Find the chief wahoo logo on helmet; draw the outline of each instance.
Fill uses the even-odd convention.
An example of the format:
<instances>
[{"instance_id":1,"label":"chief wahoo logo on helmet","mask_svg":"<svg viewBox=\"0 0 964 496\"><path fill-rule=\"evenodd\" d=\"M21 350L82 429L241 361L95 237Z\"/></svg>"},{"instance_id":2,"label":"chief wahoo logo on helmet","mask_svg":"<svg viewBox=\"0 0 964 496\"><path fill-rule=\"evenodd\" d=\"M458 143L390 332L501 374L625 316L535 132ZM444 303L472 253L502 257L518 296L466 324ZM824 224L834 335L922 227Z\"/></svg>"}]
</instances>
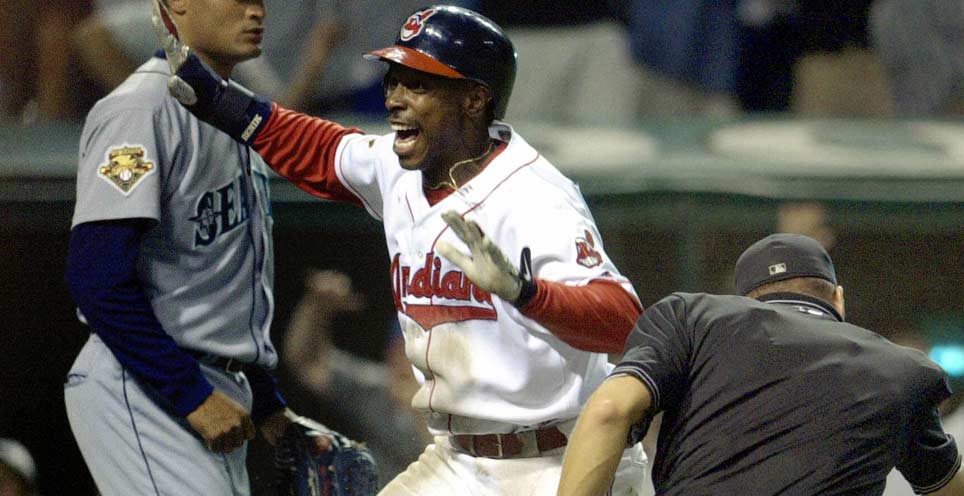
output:
<instances>
[{"instance_id":1,"label":"chief wahoo logo on helmet","mask_svg":"<svg viewBox=\"0 0 964 496\"><path fill-rule=\"evenodd\" d=\"M454 6L436 5L413 13L406 21L393 45L368 52L366 58L393 62L416 70L449 78L477 81L491 90L494 102L494 118L500 119L504 118L516 73L516 54L512 43L501 29L490 20L472 11Z\"/></svg>"},{"instance_id":2,"label":"chief wahoo logo on helmet","mask_svg":"<svg viewBox=\"0 0 964 496\"><path fill-rule=\"evenodd\" d=\"M425 26L425 21L435 13L435 9L431 9L431 8L416 12L409 17L401 29L400 36L401 40L407 41L421 34Z\"/></svg>"}]
</instances>

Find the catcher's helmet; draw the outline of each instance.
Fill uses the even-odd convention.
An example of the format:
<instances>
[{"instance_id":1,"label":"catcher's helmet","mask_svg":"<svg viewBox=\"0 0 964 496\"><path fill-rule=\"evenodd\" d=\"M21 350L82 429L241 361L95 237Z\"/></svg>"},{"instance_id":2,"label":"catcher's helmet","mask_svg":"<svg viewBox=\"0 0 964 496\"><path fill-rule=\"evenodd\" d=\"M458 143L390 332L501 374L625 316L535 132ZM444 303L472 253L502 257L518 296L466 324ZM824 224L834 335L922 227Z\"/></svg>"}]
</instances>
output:
<instances>
[{"instance_id":1,"label":"catcher's helmet","mask_svg":"<svg viewBox=\"0 0 964 496\"><path fill-rule=\"evenodd\" d=\"M365 58L394 62L420 71L452 78L473 80L487 86L492 93L495 119L504 117L515 78L516 68L516 53L511 42L498 25L476 12L455 6L437 5L413 13L403 25L394 45L369 52Z\"/></svg>"}]
</instances>

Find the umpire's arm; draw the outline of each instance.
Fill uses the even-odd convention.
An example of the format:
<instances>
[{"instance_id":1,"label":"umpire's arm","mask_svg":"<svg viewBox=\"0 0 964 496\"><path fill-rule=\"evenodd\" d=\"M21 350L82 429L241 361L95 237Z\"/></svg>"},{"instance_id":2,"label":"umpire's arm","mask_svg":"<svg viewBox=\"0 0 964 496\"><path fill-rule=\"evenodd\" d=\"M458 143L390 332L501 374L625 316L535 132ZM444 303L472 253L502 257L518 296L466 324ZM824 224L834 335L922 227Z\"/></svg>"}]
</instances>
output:
<instances>
[{"instance_id":1,"label":"umpire's arm","mask_svg":"<svg viewBox=\"0 0 964 496\"><path fill-rule=\"evenodd\" d=\"M564 458L562 475L558 492L559 496L606 494L613 480L615 472L627 443L630 428L643 418L652 405L651 393L641 380L629 375L617 375L604 382L590 398L579 418L573 432Z\"/></svg>"},{"instance_id":2,"label":"umpire's arm","mask_svg":"<svg viewBox=\"0 0 964 496\"><path fill-rule=\"evenodd\" d=\"M964 472L960 467L957 472L948 484L936 491L930 494L934 496L964 496Z\"/></svg>"}]
</instances>

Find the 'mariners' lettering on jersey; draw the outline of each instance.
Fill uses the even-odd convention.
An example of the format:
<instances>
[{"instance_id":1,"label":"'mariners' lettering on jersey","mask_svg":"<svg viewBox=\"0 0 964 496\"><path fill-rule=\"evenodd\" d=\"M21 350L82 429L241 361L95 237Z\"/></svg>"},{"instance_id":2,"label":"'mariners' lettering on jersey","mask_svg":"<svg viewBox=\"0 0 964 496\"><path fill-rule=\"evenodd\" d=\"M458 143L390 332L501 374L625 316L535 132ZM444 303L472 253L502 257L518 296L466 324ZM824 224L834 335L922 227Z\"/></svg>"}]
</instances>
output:
<instances>
[{"instance_id":1,"label":"'mariners' lettering on jersey","mask_svg":"<svg viewBox=\"0 0 964 496\"><path fill-rule=\"evenodd\" d=\"M220 236L234 229L249 219L249 208L244 175L239 175L236 179L226 185L216 189L207 191L198 199L195 210L196 215L190 218L196 225L194 240L194 247L210 245Z\"/></svg>"},{"instance_id":2,"label":"'mariners' lettering on jersey","mask_svg":"<svg viewBox=\"0 0 964 496\"><path fill-rule=\"evenodd\" d=\"M461 271L453 270L442 273L442 260L432 252L425 255L424 265L418 268L413 275L411 266L401 265L399 253L394 256L391 266L391 272L396 308L418 323L422 328L427 330L439 324L471 320L497 320L497 314L489 293L475 286ZM409 300L416 299L424 299L425 303L417 303Z\"/></svg>"}]
</instances>

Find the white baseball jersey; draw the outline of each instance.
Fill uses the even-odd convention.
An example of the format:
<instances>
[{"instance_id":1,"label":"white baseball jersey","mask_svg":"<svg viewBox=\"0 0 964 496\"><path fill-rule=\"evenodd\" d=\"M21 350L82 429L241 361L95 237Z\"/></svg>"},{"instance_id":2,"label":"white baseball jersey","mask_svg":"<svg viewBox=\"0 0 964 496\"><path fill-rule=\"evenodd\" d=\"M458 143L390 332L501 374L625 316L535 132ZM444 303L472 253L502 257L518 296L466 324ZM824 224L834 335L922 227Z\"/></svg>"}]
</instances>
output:
<instances>
[{"instance_id":1,"label":"white baseball jersey","mask_svg":"<svg viewBox=\"0 0 964 496\"><path fill-rule=\"evenodd\" d=\"M474 286L456 266L434 252L440 239L469 252L440 216L442 212L454 210L473 220L513 260L526 245L531 249L534 276L543 279L577 286L602 277L616 281L635 296L634 290L605 254L595 223L576 185L561 173L507 125L497 121L490 129L491 136L508 144L474 179L432 207L423 194L421 172L403 170L392 148L394 136L346 135L338 145L334 164L339 181L361 201L371 214L383 222L391 263L391 274L395 303L406 340L406 352L423 384L413 399L413 406L429 413L429 424L434 434L513 432L533 426L576 418L585 400L612 369L605 354L582 351L568 345L507 302Z\"/></svg>"},{"instance_id":2,"label":"white baseball jersey","mask_svg":"<svg viewBox=\"0 0 964 496\"><path fill-rule=\"evenodd\" d=\"M77 178L77 200L72 226L87 222L113 219L146 218L159 222L143 239L138 266L140 280L162 327L180 346L274 368L278 358L268 336L273 310L273 262L267 168L260 156L213 127L198 120L168 94L166 83L170 71L166 60L153 57L110 95L96 104L88 115L80 143L80 161Z\"/></svg>"}]
</instances>

